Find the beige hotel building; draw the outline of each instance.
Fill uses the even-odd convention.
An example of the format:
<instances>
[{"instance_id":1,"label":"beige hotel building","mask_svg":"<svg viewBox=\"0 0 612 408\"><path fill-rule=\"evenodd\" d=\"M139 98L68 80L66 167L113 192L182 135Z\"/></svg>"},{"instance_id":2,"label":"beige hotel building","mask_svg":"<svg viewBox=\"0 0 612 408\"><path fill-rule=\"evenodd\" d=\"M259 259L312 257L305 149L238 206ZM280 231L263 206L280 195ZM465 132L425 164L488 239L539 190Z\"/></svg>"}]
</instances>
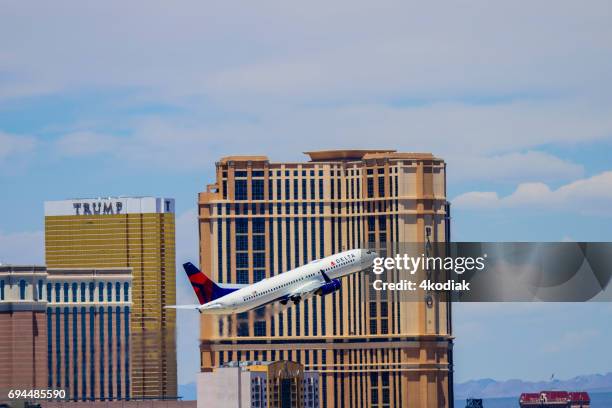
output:
<instances>
[{"instance_id":1,"label":"beige hotel building","mask_svg":"<svg viewBox=\"0 0 612 408\"><path fill-rule=\"evenodd\" d=\"M449 238L449 207L446 195L445 161L428 153L400 153L393 150L339 150L308 152L310 162L274 163L264 156L233 156L222 158L216 165L216 180L199 194L200 262L204 273L219 283L250 283L341 251L371 245L388 254L397 243L446 242ZM269 308L223 318L202 315L200 335L201 371L209 371L230 361L295 361L320 374L320 399L322 407L449 407L452 399L452 346L450 304L435 296L412 302L398 301L395 295L371 290L368 272L343 278L341 291L322 297L313 297L295 306L271 312Z\"/></svg>"}]
</instances>

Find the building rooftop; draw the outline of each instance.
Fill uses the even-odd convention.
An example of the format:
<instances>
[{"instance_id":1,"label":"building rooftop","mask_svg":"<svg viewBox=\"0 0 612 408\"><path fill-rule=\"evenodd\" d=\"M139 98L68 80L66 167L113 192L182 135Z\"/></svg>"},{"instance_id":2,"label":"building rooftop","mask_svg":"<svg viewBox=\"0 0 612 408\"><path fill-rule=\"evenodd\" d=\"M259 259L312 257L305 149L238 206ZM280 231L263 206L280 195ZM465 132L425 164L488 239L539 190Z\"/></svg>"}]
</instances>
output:
<instances>
[{"instance_id":1,"label":"building rooftop","mask_svg":"<svg viewBox=\"0 0 612 408\"><path fill-rule=\"evenodd\" d=\"M385 159L441 160L430 153L418 152L398 152L393 149L336 149L332 150L308 151L303 153L310 157L310 162L327 162L350 161ZM231 162L240 163L259 162L270 163L268 156L258 155L234 155L222 157L217 164L226 165Z\"/></svg>"},{"instance_id":2,"label":"building rooftop","mask_svg":"<svg viewBox=\"0 0 612 408\"><path fill-rule=\"evenodd\" d=\"M390 149L339 149L337 150L325 150L304 152L304 154L308 155L312 161L336 161L341 160L345 161L360 160L369 154L383 154L396 152L396 150Z\"/></svg>"},{"instance_id":3,"label":"building rooftop","mask_svg":"<svg viewBox=\"0 0 612 408\"><path fill-rule=\"evenodd\" d=\"M248 161L257 162L265 162L269 161L269 160L267 156L257 155L236 155L232 156L221 157L220 162L219 160L220 164L226 164L231 161L238 162L250 162Z\"/></svg>"},{"instance_id":4,"label":"building rooftop","mask_svg":"<svg viewBox=\"0 0 612 408\"><path fill-rule=\"evenodd\" d=\"M34 271L32 270L41 271L46 271L46 266L38 264L39 265L33 264L18 264L0 263L0 271Z\"/></svg>"},{"instance_id":5,"label":"building rooftop","mask_svg":"<svg viewBox=\"0 0 612 408\"><path fill-rule=\"evenodd\" d=\"M46 201L44 203L44 212L45 216L98 215L102 215L155 213L174 213L174 199L150 196L136 197L129 197L121 196L119 197L106 197L77 199Z\"/></svg>"}]
</instances>

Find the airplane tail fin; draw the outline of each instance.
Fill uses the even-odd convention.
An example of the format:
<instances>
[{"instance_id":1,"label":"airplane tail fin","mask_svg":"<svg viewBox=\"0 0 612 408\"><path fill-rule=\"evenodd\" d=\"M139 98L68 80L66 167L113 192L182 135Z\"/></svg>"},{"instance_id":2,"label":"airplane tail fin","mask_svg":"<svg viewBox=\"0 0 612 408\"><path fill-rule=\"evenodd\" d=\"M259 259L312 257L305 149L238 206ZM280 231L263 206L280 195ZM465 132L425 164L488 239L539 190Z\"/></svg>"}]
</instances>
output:
<instances>
[{"instance_id":1,"label":"airplane tail fin","mask_svg":"<svg viewBox=\"0 0 612 408\"><path fill-rule=\"evenodd\" d=\"M195 266L190 262L188 262L182 265L197 296L200 304L204 304L210 302L226 295L238 289L235 288L226 288L220 286L210 279Z\"/></svg>"}]
</instances>

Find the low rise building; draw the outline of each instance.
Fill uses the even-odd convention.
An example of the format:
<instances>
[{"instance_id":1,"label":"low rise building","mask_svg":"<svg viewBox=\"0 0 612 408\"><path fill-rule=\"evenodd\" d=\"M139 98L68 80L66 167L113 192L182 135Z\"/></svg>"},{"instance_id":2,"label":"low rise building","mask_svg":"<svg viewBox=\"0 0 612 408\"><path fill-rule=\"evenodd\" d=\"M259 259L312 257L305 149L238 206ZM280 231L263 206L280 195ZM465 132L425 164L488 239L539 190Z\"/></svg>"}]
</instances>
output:
<instances>
[{"instance_id":1,"label":"low rise building","mask_svg":"<svg viewBox=\"0 0 612 408\"><path fill-rule=\"evenodd\" d=\"M0 265L0 401L6 400L8 393L11 389L42 389L48 386L47 343L47 333L46 316L47 304L43 297L39 295L40 286L35 283L46 280L47 272L45 266L25 265Z\"/></svg>"},{"instance_id":2,"label":"low rise building","mask_svg":"<svg viewBox=\"0 0 612 408\"><path fill-rule=\"evenodd\" d=\"M565 408L590 408L590 398L588 392L571 392L555 390L556 391L542 391L539 393L522 393L519 399L520 408L542 408L546 407Z\"/></svg>"},{"instance_id":3,"label":"low rise building","mask_svg":"<svg viewBox=\"0 0 612 408\"><path fill-rule=\"evenodd\" d=\"M304 371L304 367L298 363L289 361L261 362L230 362L212 371L199 373L197 378L198 408L232 407L237 408L319 408L319 376L317 372L311 371Z\"/></svg>"},{"instance_id":4,"label":"low rise building","mask_svg":"<svg viewBox=\"0 0 612 408\"><path fill-rule=\"evenodd\" d=\"M59 398L76 401L123 400L131 398L130 370L132 272L131 268L105 268L101 269L85 268L47 268L43 266L9 266L0 266L0 382L0 401L5 400L10 389L52 389L62 393Z\"/></svg>"}]
</instances>

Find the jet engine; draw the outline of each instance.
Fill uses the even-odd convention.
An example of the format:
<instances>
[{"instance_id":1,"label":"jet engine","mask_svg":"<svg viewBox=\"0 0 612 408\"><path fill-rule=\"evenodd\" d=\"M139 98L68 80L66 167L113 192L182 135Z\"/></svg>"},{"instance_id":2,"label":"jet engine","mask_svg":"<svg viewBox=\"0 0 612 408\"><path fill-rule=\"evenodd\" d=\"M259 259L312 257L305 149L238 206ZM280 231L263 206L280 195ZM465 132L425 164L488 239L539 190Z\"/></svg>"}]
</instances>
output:
<instances>
[{"instance_id":1,"label":"jet engine","mask_svg":"<svg viewBox=\"0 0 612 408\"><path fill-rule=\"evenodd\" d=\"M334 292L340 290L341 286L341 283L339 279L331 279L331 280L323 285L318 289L314 292L318 295L322 296L333 293Z\"/></svg>"}]
</instances>

